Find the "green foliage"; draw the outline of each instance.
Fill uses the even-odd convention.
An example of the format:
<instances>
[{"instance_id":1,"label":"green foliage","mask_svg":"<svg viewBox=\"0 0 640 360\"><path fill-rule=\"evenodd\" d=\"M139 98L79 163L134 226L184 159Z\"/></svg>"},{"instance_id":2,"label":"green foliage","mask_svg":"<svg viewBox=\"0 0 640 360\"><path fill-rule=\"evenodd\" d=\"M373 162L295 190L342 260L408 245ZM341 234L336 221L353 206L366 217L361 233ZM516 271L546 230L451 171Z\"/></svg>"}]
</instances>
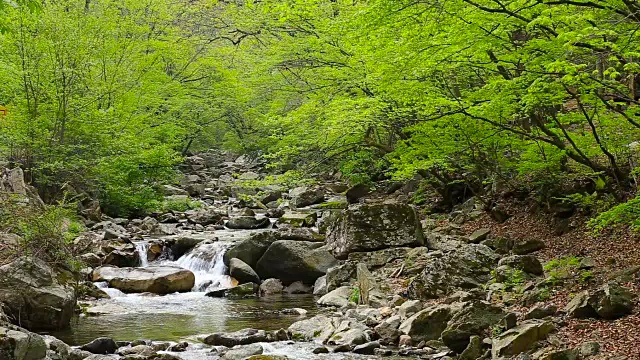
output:
<instances>
[{"instance_id":1,"label":"green foliage","mask_svg":"<svg viewBox=\"0 0 640 360\"><path fill-rule=\"evenodd\" d=\"M358 287L354 287L356 288L353 288L351 293L349 297L349 301L354 303L359 304L360 302L360 290Z\"/></svg>"},{"instance_id":2,"label":"green foliage","mask_svg":"<svg viewBox=\"0 0 640 360\"><path fill-rule=\"evenodd\" d=\"M166 199L161 202L156 206L154 208L155 211L166 213L167 212L184 212L190 210L198 209L203 207L202 202L193 200L189 198L184 199Z\"/></svg>"},{"instance_id":3,"label":"green foliage","mask_svg":"<svg viewBox=\"0 0 640 360\"><path fill-rule=\"evenodd\" d=\"M573 256L563 257L554 259L548 262L543 266L546 273L545 283L550 286L558 286L569 280L574 280L580 283L584 283L593 278L593 272L580 268L581 260L580 258Z\"/></svg>"},{"instance_id":4,"label":"green foliage","mask_svg":"<svg viewBox=\"0 0 640 360\"><path fill-rule=\"evenodd\" d=\"M76 220L73 204L49 205L41 208L27 205L12 198L5 198L0 201L0 231L6 233L12 233L20 236L20 243L9 251L16 252L10 256L19 256L24 255L36 257L52 264L71 266L76 269L79 265L73 256L72 245L75 238L84 230L84 226Z\"/></svg>"},{"instance_id":5,"label":"green foliage","mask_svg":"<svg viewBox=\"0 0 640 360\"><path fill-rule=\"evenodd\" d=\"M609 228L625 225L626 226L630 226L633 231L640 231L640 197L636 197L626 202L618 205L617 205L607 211L603 212L593 219L589 221L588 225L597 233L599 233Z\"/></svg>"}]
</instances>

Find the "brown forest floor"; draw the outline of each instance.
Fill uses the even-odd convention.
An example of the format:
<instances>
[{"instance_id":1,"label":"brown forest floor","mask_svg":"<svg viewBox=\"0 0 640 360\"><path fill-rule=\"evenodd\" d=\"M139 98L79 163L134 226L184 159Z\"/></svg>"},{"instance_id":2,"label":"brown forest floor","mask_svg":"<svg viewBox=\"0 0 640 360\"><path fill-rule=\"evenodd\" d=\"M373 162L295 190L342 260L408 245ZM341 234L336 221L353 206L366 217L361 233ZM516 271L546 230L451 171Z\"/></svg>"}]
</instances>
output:
<instances>
[{"instance_id":1,"label":"brown forest floor","mask_svg":"<svg viewBox=\"0 0 640 360\"><path fill-rule=\"evenodd\" d=\"M488 214L466 224L462 227L468 234L479 228L490 228L494 236L510 237L515 240L536 239L544 241L547 247L536 254L543 262L556 258L568 256L591 257L597 266L593 269L595 279L588 284L556 292L546 303L556 304L560 310L568 303L571 295L587 288L593 288L607 281L613 272L640 265L640 236L625 229L620 229L596 236L585 226L588 218L576 216L570 220L576 228L563 235L555 235L553 221L550 221L551 215L538 213L525 206L511 204L508 209L512 217L502 224L496 223ZM625 355L632 359L640 359L640 308L637 303L633 315L613 321L597 320L581 320L569 319L566 325L559 330L558 336L563 343L571 347L590 341L598 341L602 347L601 351L603 355ZM640 296L640 286L636 282L623 284L631 289Z\"/></svg>"}]
</instances>

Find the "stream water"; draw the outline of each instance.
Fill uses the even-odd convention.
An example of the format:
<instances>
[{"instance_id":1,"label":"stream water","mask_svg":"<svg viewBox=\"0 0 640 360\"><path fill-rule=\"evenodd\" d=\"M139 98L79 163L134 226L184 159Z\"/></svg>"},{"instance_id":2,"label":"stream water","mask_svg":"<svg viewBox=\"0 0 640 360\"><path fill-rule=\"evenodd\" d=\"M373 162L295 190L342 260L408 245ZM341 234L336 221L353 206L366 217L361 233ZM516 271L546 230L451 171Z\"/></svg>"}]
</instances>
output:
<instances>
[{"instance_id":1,"label":"stream water","mask_svg":"<svg viewBox=\"0 0 640 360\"><path fill-rule=\"evenodd\" d=\"M254 231L221 231L214 234L218 241L201 244L175 261L163 261L167 264L177 265L190 270L195 274L196 282L192 292L171 294L163 297L149 294L125 294L116 289L108 288L106 283L96 284L112 297L97 301L90 309L91 316L81 316L74 320L70 329L52 334L70 345L80 345L99 337L110 337L116 340L129 341L140 339L150 339L156 341L196 341L197 336L217 332L235 331L246 328L257 328L267 330L275 330L286 327L301 318L297 316L281 314L281 310L295 307L309 310L308 316L312 316L317 311L314 297L310 295L296 295L237 300L205 297L205 292L231 286L231 280L223 261L224 254L233 241L249 236ZM149 266L146 254L149 244L148 240L135 243L142 259L141 267Z\"/></svg>"}]
</instances>

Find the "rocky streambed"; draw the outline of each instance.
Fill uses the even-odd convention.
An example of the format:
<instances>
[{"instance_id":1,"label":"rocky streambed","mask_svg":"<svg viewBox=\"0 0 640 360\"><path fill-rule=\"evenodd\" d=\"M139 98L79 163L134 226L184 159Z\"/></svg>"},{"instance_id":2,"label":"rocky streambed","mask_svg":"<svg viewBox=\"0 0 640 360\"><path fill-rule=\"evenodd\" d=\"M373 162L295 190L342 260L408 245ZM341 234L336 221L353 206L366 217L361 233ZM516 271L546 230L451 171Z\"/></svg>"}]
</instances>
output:
<instances>
[{"instance_id":1,"label":"rocky streambed","mask_svg":"<svg viewBox=\"0 0 640 360\"><path fill-rule=\"evenodd\" d=\"M553 288L541 263L535 255L545 244L499 238L482 228L467 237L455 225L441 226L421 218L416 208L406 203L404 188L395 186L398 196L367 196L369 190L333 182L290 189L254 185L262 175L254 171L256 165L245 161L223 162L191 156L187 162L182 186L165 186L169 201L199 201L199 207L182 211L172 210L139 219L113 219L96 214L96 209L84 209L89 230L75 240L72 246L85 267L78 273L24 255L0 268L0 296L7 318L0 316L0 359L104 360L111 359L356 359L360 358L483 359L592 359L600 353L597 342L569 348L555 338L556 331L572 318L618 319L632 312L635 294L614 282L579 294L563 309L541 302ZM458 219L474 216L482 205L470 199L455 215ZM571 268L577 272L593 266L585 262Z\"/></svg>"}]
</instances>

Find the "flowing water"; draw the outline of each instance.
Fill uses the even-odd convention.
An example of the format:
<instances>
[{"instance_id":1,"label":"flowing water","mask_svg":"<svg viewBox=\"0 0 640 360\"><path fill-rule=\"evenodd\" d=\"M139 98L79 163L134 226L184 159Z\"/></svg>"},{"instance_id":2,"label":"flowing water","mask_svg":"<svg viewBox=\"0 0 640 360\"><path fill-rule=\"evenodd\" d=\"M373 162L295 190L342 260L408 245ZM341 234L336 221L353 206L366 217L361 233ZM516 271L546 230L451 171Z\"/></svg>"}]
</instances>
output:
<instances>
[{"instance_id":1,"label":"flowing water","mask_svg":"<svg viewBox=\"0 0 640 360\"><path fill-rule=\"evenodd\" d=\"M224 254L234 240L245 238L254 231L221 231L214 234L219 241L206 241L175 261L157 261L152 263L175 265L191 270L195 274L196 282L192 292L160 296L148 294L125 294L116 289L109 288L107 283L96 283L112 298L96 301L88 312L96 316L81 316L74 321L70 329L52 334L71 345L80 345L102 336L110 337L116 340L129 341L140 339L150 339L156 341L197 341L197 336L218 332L235 331L246 328L257 328L267 330L286 328L301 317L281 314L281 310L294 307L308 310L311 317L317 310L314 297L310 295L296 295L234 300L206 297L205 292L230 287L231 281L223 261ZM141 241L136 243L137 250L141 256L141 267L150 265L146 257L149 241Z\"/></svg>"}]
</instances>

